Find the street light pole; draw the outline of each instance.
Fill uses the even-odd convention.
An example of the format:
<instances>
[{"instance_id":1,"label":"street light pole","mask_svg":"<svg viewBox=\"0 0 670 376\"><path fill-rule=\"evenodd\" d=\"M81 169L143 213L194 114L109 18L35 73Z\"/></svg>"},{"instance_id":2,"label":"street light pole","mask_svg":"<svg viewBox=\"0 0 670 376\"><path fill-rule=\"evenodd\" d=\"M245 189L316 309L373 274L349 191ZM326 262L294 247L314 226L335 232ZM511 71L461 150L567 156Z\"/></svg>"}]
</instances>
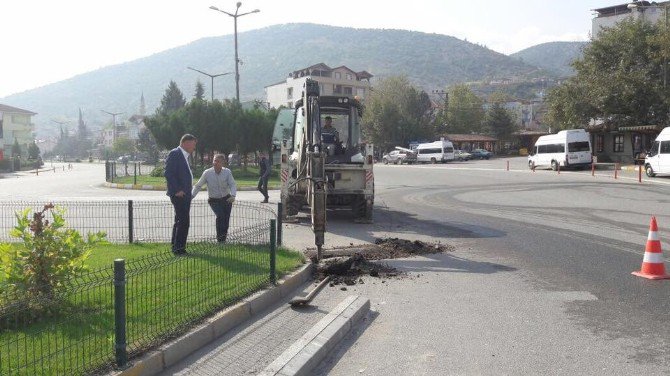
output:
<instances>
[{"instance_id":1,"label":"street light pole","mask_svg":"<svg viewBox=\"0 0 670 376\"><path fill-rule=\"evenodd\" d=\"M207 76L211 78L211 100L213 103L214 85L214 78L217 77L227 75L232 73L234 72L228 72L224 73L216 74L213 75L197 69L190 67L186 67L189 69L198 72Z\"/></svg>"},{"instance_id":2,"label":"street light pole","mask_svg":"<svg viewBox=\"0 0 670 376\"><path fill-rule=\"evenodd\" d=\"M238 14L240 8L242 4L241 2L237 2L236 9L234 14L229 13L214 6L210 6L209 8L216 11L226 14L234 19L234 38L235 60L235 71L236 93L236 98L238 103L240 102L239 85L239 62L238 53L237 30L237 18L248 14L260 12L259 8L249 12Z\"/></svg>"},{"instance_id":3,"label":"street light pole","mask_svg":"<svg viewBox=\"0 0 670 376\"><path fill-rule=\"evenodd\" d=\"M115 113L109 112L105 110L100 110L103 112L113 116L113 138L112 143L114 143L115 142L117 137L116 122L116 116L124 113L123 112L117 113Z\"/></svg>"}]
</instances>

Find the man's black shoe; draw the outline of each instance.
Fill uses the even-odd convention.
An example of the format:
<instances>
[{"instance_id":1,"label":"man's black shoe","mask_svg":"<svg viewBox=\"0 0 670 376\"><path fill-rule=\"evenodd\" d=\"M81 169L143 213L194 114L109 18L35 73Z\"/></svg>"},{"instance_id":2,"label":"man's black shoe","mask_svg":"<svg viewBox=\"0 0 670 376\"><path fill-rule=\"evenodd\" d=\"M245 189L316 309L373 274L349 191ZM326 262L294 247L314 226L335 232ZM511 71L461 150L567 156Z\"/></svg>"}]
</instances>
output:
<instances>
[{"instance_id":1,"label":"man's black shoe","mask_svg":"<svg viewBox=\"0 0 670 376\"><path fill-rule=\"evenodd\" d=\"M187 254L188 253L184 250L174 250L172 251L175 256L183 256Z\"/></svg>"},{"instance_id":2,"label":"man's black shoe","mask_svg":"<svg viewBox=\"0 0 670 376\"><path fill-rule=\"evenodd\" d=\"M268 199L264 199L266 200L261 201L261 203L268 203Z\"/></svg>"}]
</instances>

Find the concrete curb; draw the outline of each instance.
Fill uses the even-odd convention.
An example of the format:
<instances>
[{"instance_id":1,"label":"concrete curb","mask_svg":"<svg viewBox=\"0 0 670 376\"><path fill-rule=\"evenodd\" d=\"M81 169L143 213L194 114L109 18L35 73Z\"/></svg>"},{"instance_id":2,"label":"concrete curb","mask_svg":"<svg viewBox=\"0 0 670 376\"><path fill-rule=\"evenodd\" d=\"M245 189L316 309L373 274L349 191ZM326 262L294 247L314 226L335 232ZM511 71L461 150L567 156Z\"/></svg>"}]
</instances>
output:
<instances>
[{"instance_id":1,"label":"concrete curb","mask_svg":"<svg viewBox=\"0 0 670 376\"><path fill-rule=\"evenodd\" d=\"M294 376L308 375L369 311L370 305L370 300L355 294L344 299L334 310L329 313L305 334L271 363L259 376Z\"/></svg>"},{"instance_id":2,"label":"concrete curb","mask_svg":"<svg viewBox=\"0 0 670 376\"><path fill-rule=\"evenodd\" d=\"M186 334L175 340L162 346L155 350L148 353L137 359L132 360L129 368L121 371L114 371L109 375L120 376L146 376L155 375L175 364L206 345L284 298L294 295L294 290L312 278L314 271L314 264L308 263L297 271L283 278L274 286L254 294L240 302L220 312Z\"/></svg>"}]
</instances>

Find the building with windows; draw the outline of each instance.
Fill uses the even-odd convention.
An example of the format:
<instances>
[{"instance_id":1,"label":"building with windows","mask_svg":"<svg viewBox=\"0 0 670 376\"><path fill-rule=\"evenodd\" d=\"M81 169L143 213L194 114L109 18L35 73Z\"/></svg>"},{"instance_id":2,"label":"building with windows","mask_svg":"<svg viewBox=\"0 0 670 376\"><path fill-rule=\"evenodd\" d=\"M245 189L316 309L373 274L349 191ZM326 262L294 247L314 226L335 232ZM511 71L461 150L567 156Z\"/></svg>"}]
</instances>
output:
<instances>
[{"instance_id":1,"label":"building with windows","mask_svg":"<svg viewBox=\"0 0 670 376\"><path fill-rule=\"evenodd\" d=\"M12 152L12 147L17 141L22 154L27 155L28 146L34 142L35 138L34 130L35 126L32 122L32 118L36 113L26 110L2 104L0 104L0 160L7 158L13 157Z\"/></svg>"},{"instance_id":2,"label":"building with windows","mask_svg":"<svg viewBox=\"0 0 670 376\"><path fill-rule=\"evenodd\" d=\"M340 66L333 69L322 63L321 63L289 73L287 80L265 87L266 99L270 108L278 108L281 106L292 108L296 100L300 99L305 82L307 78L311 78L319 83L320 91L321 95L331 95L356 96L363 100L368 95L371 87L370 80L373 76L366 71L356 72L345 66Z\"/></svg>"}]
</instances>

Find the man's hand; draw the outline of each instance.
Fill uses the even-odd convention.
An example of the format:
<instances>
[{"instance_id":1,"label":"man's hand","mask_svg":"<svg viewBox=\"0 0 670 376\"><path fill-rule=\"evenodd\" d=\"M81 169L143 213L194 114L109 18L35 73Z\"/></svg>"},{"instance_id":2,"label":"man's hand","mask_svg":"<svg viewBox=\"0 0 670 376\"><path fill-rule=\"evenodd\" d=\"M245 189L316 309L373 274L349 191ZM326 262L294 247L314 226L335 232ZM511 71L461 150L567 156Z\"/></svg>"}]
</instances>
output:
<instances>
[{"instance_id":1,"label":"man's hand","mask_svg":"<svg viewBox=\"0 0 670 376\"><path fill-rule=\"evenodd\" d=\"M232 204L235 200L235 196L230 196L227 200L227 202Z\"/></svg>"},{"instance_id":2,"label":"man's hand","mask_svg":"<svg viewBox=\"0 0 670 376\"><path fill-rule=\"evenodd\" d=\"M180 191L176 193L175 196L181 198L185 196L185 195L184 191Z\"/></svg>"}]
</instances>

